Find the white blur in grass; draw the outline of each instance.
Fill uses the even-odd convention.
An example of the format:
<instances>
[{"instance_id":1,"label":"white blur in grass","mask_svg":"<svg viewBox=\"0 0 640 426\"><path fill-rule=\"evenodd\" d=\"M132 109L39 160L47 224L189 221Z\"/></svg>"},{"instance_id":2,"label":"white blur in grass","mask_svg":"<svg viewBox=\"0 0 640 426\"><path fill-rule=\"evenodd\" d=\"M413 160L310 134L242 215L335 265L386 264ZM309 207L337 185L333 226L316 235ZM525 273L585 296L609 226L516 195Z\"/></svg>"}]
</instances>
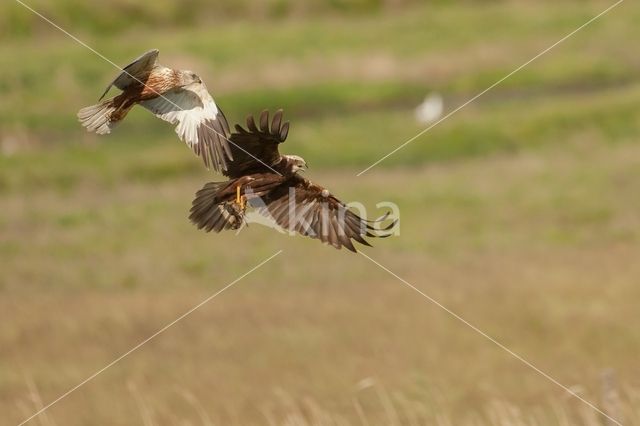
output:
<instances>
[{"instance_id":1,"label":"white blur in grass","mask_svg":"<svg viewBox=\"0 0 640 426\"><path fill-rule=\"evenodd\" d=\"M437 93L430 93L424 100L415 110L415 118L419 124L427 125L437 121L442 115L444 107L444 102L442 96Z\"/></svg>"}]
</instances>

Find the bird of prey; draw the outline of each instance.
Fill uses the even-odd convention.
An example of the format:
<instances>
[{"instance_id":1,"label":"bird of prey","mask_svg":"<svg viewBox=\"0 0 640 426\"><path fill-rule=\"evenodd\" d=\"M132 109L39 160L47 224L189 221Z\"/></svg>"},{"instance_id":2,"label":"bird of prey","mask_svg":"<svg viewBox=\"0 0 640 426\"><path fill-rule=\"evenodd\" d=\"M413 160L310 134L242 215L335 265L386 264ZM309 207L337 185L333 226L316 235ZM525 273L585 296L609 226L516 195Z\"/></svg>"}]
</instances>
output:
<instances>
[{"instance_id":1,"label":"bird of prey","mask_svg":"<svg viewBox=\"0 0 640 426\"><path fill-rule=\"evenodd\" d=\"M191 71L172 69L158 64L159 51L155 49L147 52L123 68L122 72L108 85L98 104L81 109L78 113L79 122L89 131L107 135L125 117L134 105L139 104L163 120L176 125L176 133L204 162L206 167L219 171L225 170L232 156L228 141L229 127L225 117L214 101L200 77ZM123 92L110 99L102 100L113 85Z\"/></svg>"},{"instance_id":2,"label":"bird of prey","mask_svg":"<svg viewBox=\"0 0 640 426\"><path fill-rule=\"evenodd\" d=\"M255 208L263 214L273 219L281 228L317 239L338 249L343 247L356 252L352 239L364 245L370 245L364 237L386 237L391 234L389 230L396 224L395 220L383 228L379 223L387 219L388 214L376 221L369 221L362 218L324 188L302 177L299 172L308 168L304 159L295 155L281 155L277 147L286 140L290 123L282 121L283 111L278 109L270 123L268 111L262 111L257 126L252 116L247 117L247 130L237 124L230 137L233 159L224 174L230 179L224 182L210 182L197 192L191 208L190 219L199 229L218 232L228 229L237 229L241 227L247 206Z\"/></svg>"}]
</instances>

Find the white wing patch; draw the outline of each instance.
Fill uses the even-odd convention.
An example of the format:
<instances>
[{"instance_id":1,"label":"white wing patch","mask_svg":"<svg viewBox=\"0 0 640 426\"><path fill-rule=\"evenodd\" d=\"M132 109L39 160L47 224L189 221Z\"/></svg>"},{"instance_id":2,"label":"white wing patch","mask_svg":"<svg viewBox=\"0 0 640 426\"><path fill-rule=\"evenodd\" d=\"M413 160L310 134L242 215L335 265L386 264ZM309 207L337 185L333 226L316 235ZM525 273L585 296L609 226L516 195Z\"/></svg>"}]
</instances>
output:
<instances>
[{"instance_id":1,"label":"white wing patch","mask_svg":"<svg viewBox=\"0 0 640 426\"><path fill-rule=\"evenodd\" d=\"M226 120L203 83L194 83L185 87L171 90L156 98L140 102L141 105L152 112L158 117L172 124L176 124L176 132L181 140L191 147L195 153L203 158L206 166L217 171L226 170L228 160L233 160L228 142L229 129Z\"/></svg>"}]
</instances>

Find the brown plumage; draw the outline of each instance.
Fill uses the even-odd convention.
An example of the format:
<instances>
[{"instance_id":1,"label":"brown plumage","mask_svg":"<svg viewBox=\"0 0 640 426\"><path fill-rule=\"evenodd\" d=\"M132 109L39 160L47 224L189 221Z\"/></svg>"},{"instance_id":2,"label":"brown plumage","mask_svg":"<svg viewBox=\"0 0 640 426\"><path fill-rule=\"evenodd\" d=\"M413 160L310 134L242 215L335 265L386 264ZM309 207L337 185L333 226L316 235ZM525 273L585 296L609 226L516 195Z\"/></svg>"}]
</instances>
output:
<instances>
[{"instance_id":1,"label":"brown plumage","mask_svg":"<svg viewBox=\"0 0 640 426\"><path fill-rule=\"evenodd\" d=\"M160 65L157 61L159 50L150 50L125 67L122 72L108 85L98 104L81 109L78 113L79 122L89 131L104 134L110 133L115 126L124 119L133 106L138 104L154 113L157 117L176 125L176 133L196 154L202 158L207 168L221 171L226 169L228 161L232 159L228 138L230 131L223 113L216 105L201 79L193 72L186 70L176 70ZM113 85L123 92L112 98L101 101Z\"/></svg>"},{"instance_id":2,"label":"brown plumage","mask_svg":"<svg viewBox=\"0 0 640 426\"><path fill-rule=\"evenodd\" d=\"M210 182L198 191L192 205L190 219L200 230L219 232L226 229L237 229L242 225L247 204L274 221L279 227L292 232L318 239L339 249L343 246L352 251L356 251L352 239L367 246L366 237L387 237L396 222L392 221L383 227L380 223L387 220L387 215L376 221L369 221L362 218L324 188L302 177L298 172L307 168L306 162L301 157L290 155L281 155L278 150L279 144L284 142L288 134L289 122L282 123L282 110L275 113L270 124L268 111L263 111L257 126L252 116L247 117L247 130L237 124L230 138L234 160L223 173L231 179L225 182Z\"/></svg>"}]
</instances>

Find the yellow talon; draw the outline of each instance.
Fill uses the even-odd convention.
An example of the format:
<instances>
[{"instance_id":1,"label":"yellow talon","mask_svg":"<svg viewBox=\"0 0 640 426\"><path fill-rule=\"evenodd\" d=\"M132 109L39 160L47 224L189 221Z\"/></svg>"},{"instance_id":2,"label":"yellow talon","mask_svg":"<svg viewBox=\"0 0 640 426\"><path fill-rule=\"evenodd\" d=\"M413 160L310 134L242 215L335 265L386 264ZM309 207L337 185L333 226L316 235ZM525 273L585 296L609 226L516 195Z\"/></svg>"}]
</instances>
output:
<instances>
[{"instance_id":1,"label":"yellow talon","mask_svg":"<svg viewBox=\"0 0 640 426\"><path fill-rule=\"evenodd\" d=\"M245 195L241 195L241 187L239 184L236 188L236 204L238 204L242 210L244 210L246 206L246 200L247 200Z\"/></svg>"}]
</instances>

